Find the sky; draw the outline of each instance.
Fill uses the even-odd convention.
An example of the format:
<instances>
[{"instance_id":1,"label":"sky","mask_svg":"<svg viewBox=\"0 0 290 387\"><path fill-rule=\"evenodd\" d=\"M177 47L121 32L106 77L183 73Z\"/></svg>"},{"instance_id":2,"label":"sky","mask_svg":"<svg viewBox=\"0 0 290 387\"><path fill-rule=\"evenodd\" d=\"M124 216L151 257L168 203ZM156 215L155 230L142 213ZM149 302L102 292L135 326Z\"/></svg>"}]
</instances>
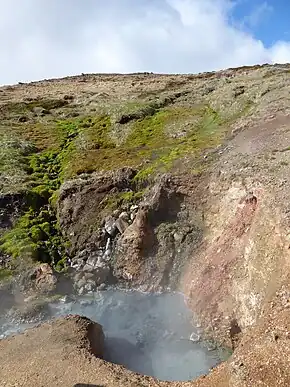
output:
<instances>
[{"instance_id":1,"label":"sky","mask_svg":"<svg viewBox=\"0 0 290 387\"><path fill-rule=\"evenodd\" d=\"M253 64L290 62L290 0L284 0L0 0L0 84L11 84L84 73L105 73L114 72L121 73L151 71L157 73L195 73Z\"/></svg>"}]
</instances>

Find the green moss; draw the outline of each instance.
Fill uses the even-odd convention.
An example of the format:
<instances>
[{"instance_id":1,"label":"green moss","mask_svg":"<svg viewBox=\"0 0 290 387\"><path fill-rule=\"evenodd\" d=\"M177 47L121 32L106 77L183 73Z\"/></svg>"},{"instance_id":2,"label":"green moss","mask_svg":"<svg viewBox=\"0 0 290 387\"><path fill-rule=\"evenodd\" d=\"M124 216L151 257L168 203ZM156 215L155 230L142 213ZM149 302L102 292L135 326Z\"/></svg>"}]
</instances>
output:
<instances>
[{"instance_id":1,"label":"green moss","mask_svg":"<svg viewBox=\"0 0 290 387\"><path fill-rule=\"evenodd\" d=\"M144 194L145 190L137 190L139 191L130 190L132 191L113 193L115 194L110 194L106 196L100 205L100 211L109 212L109 213L116 209L117 209L124 205L131 205L139 202L142 198Z\"/></svg>"},{"instance_id":2,"label":"green moss","mask_svg":"<svg viewBox=\"0 0 290 387\"><path fill-rule=\"evenodd\" d=\"M18 221L11 230L7 231L0 239L0 249L14 258L22 257L23 258L29 258L35 261L48 262L56 263L65 257L65 251L67 247L67 242L61 234L54 214L46 210L37 210L30 208Z\"/></svg>"},{"instance_id":3,"label":"green moss","mask_svg":"<svg viewBox=\"0 0 290 387\"><path fill-rule=\"evenodd\" d=\"M23 144L11 145L9 149L17 149L17 166L22 165L23 175L27 182L25 190L29 207L12 229L4 234L0 241L0 249L14 257L23 257L28 256L34 260L58 264L58 270L65 270L67 241L63 238L56 220L55 209L60 186L65 180L83 172L117 169L124 166L134 166L140 169L134 180L139 183L147 180L158 172L170 170L176 161L186 156L197 158L206 149L217 145L221 142L227 127L217 111L205 106L189 107L164 107L165 102L154 104L155 108L148 111L143 107L141 118L137 114L128 124L126 136L120 136L121 140L115 142L112 135L113 126L109 115L105 114L94 117L80 117L50 123L49 130L53 127L57 140L50 143L49 136L50 131L45 132L48 126L39 127L39 140L45 148L26 148ZM131 191L109 195L102 204L104 211L108 211L125 204L137 203L143 195L144 191ZM3 161L3 168L7 168L7 161Z\"/></svg>"},{"instance_id":4,"label":"green moss","mask_svg":"<svg viewBox=\"0 0 290 387\"><path fill-rule=\"evenodd\" d=\"M66 272L68 267L67 264L67 259L65 258L63 258L59 260L55 266L55 270L60 273L62 273Z\"/></svg>"}]
</instances>

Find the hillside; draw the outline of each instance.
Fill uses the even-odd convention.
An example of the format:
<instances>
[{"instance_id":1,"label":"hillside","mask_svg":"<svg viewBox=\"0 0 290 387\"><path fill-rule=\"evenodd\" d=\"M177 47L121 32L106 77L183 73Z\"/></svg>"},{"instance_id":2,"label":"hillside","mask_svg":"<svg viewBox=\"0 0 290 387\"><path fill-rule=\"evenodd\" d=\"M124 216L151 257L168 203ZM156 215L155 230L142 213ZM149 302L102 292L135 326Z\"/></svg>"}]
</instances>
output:
<instances>
[{"instance_id":1,"label":"hillside","mask_svg":"<svg viewBox=\"0 0 290 387\"><path fill-rule=\"evenodd\" d=\"M289 335L290 219L289 215L290 111L290 65L262 65L194 75L161 75L148 73L124 75L112 74L92 74L4 87L0 88L0 254L2 291L14 295L15 286L25 294L74 292L81 294L113 284L145 290L178 289L189 297L190 304L205 335L236 350L231 359L200 385L218 385L241 386L288 386L290 382L289 357Z\"/></svg>"}]
</instances>

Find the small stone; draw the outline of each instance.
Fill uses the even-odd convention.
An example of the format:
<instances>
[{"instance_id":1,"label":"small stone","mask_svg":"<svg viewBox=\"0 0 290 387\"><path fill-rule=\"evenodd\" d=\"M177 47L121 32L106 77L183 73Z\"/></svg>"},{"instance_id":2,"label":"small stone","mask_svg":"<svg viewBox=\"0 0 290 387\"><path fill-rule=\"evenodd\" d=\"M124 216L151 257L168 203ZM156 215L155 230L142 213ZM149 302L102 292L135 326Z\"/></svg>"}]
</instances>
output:
<instances>
[{"instance_id":1,"label":"small stone","mask_svg":"<svg viewBox=\"0 0 290 387\"><path fill-rule=\"evenodd\" d=\"M182 241L184 236L183 235L182 233L175 232L173 235L174 239L176 242L180 242Z\"/></svg>"},{"instance_id":2,"label":"small stone","mask_svg":"<svg viewBox=\"0 0 290 387\"><path fill-rule=\"evenodd\" d=\"M200 340L200 335L196 334L198 333L192 332L190 336L189 340L195 343L199 342Z\"/></svg>"},{"instance_id":3,"label":"small stone","mask_svg":"<svg viewBox=\"0 0 290 387\"><path fill-rule=\"evenodd\" d=\"M115 218L119 217L120 213L120 211L121 210L118 209L114 210L112 214Z\"/></svg>"},{"instance_id":4,"label":"small stone","mask_svg":"<svg viewBox=\"0 0 290 387\"><path fill-rule=\"evenodd\" d=\"M95 274L95 280L97 285L101 284L105 282L110 274L110 268L107 266L103 266L105 267L100 267L96 269Z\"/></svg>"},{"instance_id":5,"label":"small stone","mask_svg":"<svg viewBox=\"0 0 290 387\"><path fill-rule=\"evenodd\" d=\"M105 290L106 286L106 285L107 284L103 283L98 286L98 290L103 291L101 290Z\"/></svg>"}]
</instances>

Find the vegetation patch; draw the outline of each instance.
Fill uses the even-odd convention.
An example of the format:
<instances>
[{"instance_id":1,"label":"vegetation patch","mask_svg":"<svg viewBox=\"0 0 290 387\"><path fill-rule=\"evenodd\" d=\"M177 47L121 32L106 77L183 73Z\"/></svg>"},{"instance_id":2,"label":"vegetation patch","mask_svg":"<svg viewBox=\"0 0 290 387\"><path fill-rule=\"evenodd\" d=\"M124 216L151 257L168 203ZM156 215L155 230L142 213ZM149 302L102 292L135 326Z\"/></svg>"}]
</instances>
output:
<instances>
[{"instance_id":1,"label":"vegetation patch","mask_svg":"<svg viewBox=\"0 0 290 387\"><path fill-rule=\"evenodd\" d=\"M65 106L68 105L68 100L64 99L36 99L26 102L11 102L0 107L0 114L4 115L13 113L16 114L24 114L28 112L32 112L37 108L41 108L47 111L54 109L60 108Z\"/></svg>"},{"instance_id":2,"label":"vegetation patch","mask_svg":"<svg viewBox=\"0 0 290 387\"><path fill-rule=\"evenodd\" d=\"M67 179L83 173L88 173L100 170L114 170L126 166L137 167L139 171L131 185L138 188L129 191L109 194L101 204L100 211L108 211L136 203L143 197L144 192L141 188L148 179L157 173L170 170L176 161L189 156L197 159L206 149L217 146L222 140L227 130L227 123L218 112L208 106L173 106L173 102L180 95L174 95L151 103L130 105L119 121L118 127L107 112L94 116L74 117L70 119L17 124L12 127L11 134L19 140L7 140L3 135L1 141L5 144L0 151L3 156L0 162L0 176L8 176L2 185L15 192L23 191L27 199L27 207L25 212L12 229L4 233L0 241L0 249L13 257L28 257L32 260L53 263L58 270L64 269L69 247L59 228L54 209L61 184ZM31 102L13 106L13 111L22 112L34 108L36 102ZM120 135L120 139L116 141L116 130L123 124L127 125L126 136ZM58 104L49 103L44 106L42 101L41 106L47 108L58 108ZM7 180L10 175L14 179L14 183Z\"/></svg>"},{"instance_id":3,"label":"vegetation patch","mask_svg":"<svg viewBox=\"0 0 290 387\"><path fill-rule=\"evenodd\" d=\"M67 256L66 252L68 245L64 239L60 231L55 215L48 206L44 206L40 209L35 209L31 206L17 222L13 228L5 233L0 240L0 249L14 258L23 257L35 261L46 262L55 264Z\"/></svg>"}]
</instances>

